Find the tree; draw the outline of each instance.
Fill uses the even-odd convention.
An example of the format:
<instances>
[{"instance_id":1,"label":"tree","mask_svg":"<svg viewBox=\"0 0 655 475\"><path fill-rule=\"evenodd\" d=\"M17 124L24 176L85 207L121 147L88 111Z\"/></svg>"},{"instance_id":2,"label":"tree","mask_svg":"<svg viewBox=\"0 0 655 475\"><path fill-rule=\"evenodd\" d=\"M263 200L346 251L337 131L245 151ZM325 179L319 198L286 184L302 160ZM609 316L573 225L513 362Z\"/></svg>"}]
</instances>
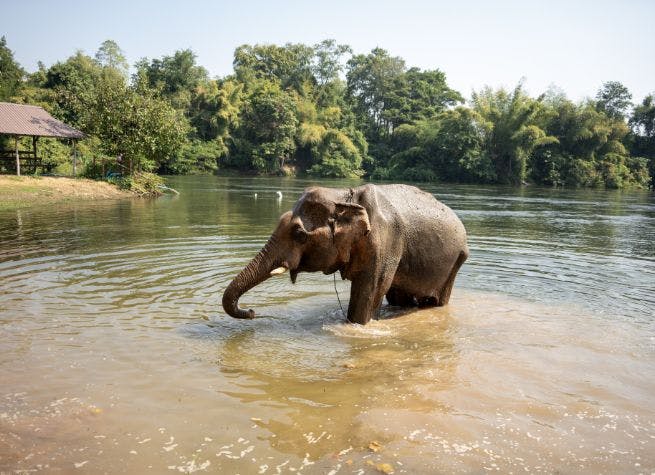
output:
<instances>
[{"instance_id":1,"label":"tree","mask_svg":"<svg viewBox=\"0 0 655 475\"><path fill-rule=\"evenodd\" d=\"M123 52L116 42L112 40L105 40L96 53L95 58L101 66L114 69L118 71L122 74L126 75L128 70L128 65Z\"/></svg>"},{"instance_id":2,"label":"tree","mask_svg":"<svg viewBox=\"0 0 655 475\"><path fill-rule=\"evenodd\" d=\"M423 71L417 68L411 68L395 79L393 87L389 92L383 116L387 118L394 128L402 124L409 123L432 118L447 108L463 101L462 95L447 86L445 74L439 70Z\"/></svg>"},{"instance_id":3,"label":"tree","mask_svg":"<svg viewBox=\"0 0 655 475\"><path fill-rule=\"evenodd\" d=\"M361 151L346 134L338 130L330 129L325 131L313 146L313 154L316 156L315 163L307 172L311 175L338 178L356 178L363 175L363 170L361 170L362 159L362 155Z\"/></svg>"},{"instance_id":4,"label":"tree","mask_svg":"<svg viewBox=\"0 0 655 475\"><path fill-rule=\"evenodd\" d=\"M296 164L300 165L311 175L326 177L358 177L363 175L362 162L367 153L368 145L362 133L344 124L341 118L341 110L337 107L331 107L320 111L312 110L308 104L300 102L298 115L301 120L296 138L298 145L295 158Z\"/></svg>"},{"instance_id":5,"label":"tree","mask_svg":"<svg viewBox=\"0 0 655 475\"><path fill-rule=\"evenodd\" d=\"M350 47L329 39L310 46L297 43L241 45L234 52L234 75L212 80L189 48L160 58L139 60L134 75L128 79L126 57L114 40L104 40L94 58L78 52L48 68L40 62L38 70L27 76L17 64L3 37L0 41L0 99L41 105L56 117L89 134L79 148L88 154L123 158L127 170L152 169L167 173L212 172L225 165L249 173L306 173L319 177L356 177L366 173L377 178L431 181L519 184L527 180L539 184L580 186L643 187L655 172L655 96L647 96L626 121L632 95L619 81L605 82L594 100L573 103L555 86L536 99L527 95L520 84L512 91L485 89L475 93L466 107L460 94L449 87L444 73L438 69L407 68L404 60L380 48L354 56ZM43 150L55 164L64 156L56 146L44 141Z\"/></svg>"},{"instance_id":6,"label":"tree","mask_svg":"<svg viewBox=\"0 0 655 475\"><path fill-rule=\"evenodd\" d=\"M655 158L655 96L652 94L645 97L640 105L636 106L629 121L633 133L638 139L637 152L646 156Z\"/></svg>"},{"instance_id":7,"label":"tree","mask_svg":"<svg viewBox=\"0 0 655 475\"><path fill-rule=\"evenodd\" d=\"M352 54L352 48L347 45L337 44L334 39L327 39L313 46L313 56L311 69L318 84L322 86L332 81L337 80L344 67L342 57L347 54Z\"/></svg>"},{"instance_id":8,"label":"tree","mask_svg":"<svg viewBox=\"0 0 655 475\"><path fill-rule=\"evenodd\" d=\"M94 94L87 99L82 130L99 138L101 150L109 156L120 157L124 163L125 171L130 174L134 171L155 169L172 155L176 153L178 148L185 142L188 129L187 121L164 100L157 97L156 92L141 85L133 87L128 86L121 76L106 73L101 75Z\"/></svg>"},{"instance_id":9,"label":"tree","mask_svg":"<svg viewBox=\"0 0 655 475\"><path fill-rule=\"evenodd\" d=\"M178 110L188 110L194 92L200 85L208 82L208 73L205 68L196 64L196 55L191 49L177 50L172 56L165 56L160 59L154 59L150 62L146 57L136 63L136 72L133 82L147 84L149 88L156 89Z\"/></svg>"},{"instance_id":10,"label":"tree","mask_svg":"<svg viewBox=\"0 0 655 475\"><path fill-rule=\"evenodd\" d=\"M436 176L445 181L485 183L494 182L497 178L495 166L485 148L485 140L489 133L490 123L485 121L481 116L472 109L460 106L454 109L444 111L431 121L426 122L424 128L424 147Z\"/></svg>"},{"instance_id":11,"label":"tree","mask_svg":"<svg viewBox=\"0 0 655 475\"><path fill-rule=\"evenodd\" d=\"M23 77L25 73L19 64L14 60L13 53L7 46L5 35L0 38L0 101L6 101L10 99L18 93L21 87Z\"/></svg>"},{"instance_id":12,"label":"tree","mask_svg":"<svg viewBox=\"0 0 655 475\"><path fill-rule=\"evenodd\" d=\"M547 134L537 123L538 116L542 108L541 102L528 97L522 90L521 83L510 93L502 89L495 91L487 87L480 92L473 92L472 101L473 108L486 123L486 132L485 148L495 168L497 180L501 183L519 184L526 180L528 161L531 154L536 148L556 142L556 138Z\"/></svg>"},{"instance_id":13,"label":"tree","mask_svg":"<svg viewBox=\"0 0 655 475\"><path fill-rule=\"evenodd\" d=\"M642 103L634 108L633 114L629 122L632 129L632 155L648 158L649 163L649 168L651 179L651 188L655 188L655 99L652 93L643 99Z\"/></svg>"},{"instance_id":14,"label":"tree","mask_svg":"<svg viewBox=\"0 0 655 475\"><path fill-rule=\"evenodd\" d=\"M234 53L233 67L238 80L246 84L253 84L258 80L264 80L278 83L282 89L292 88L299 92L303 92L303 85L307 82L313 83L315 79L312 73L312 62L314 51L312 47L306 45L288 43L283 46L273 45L242 45L237 48Z\"/></svg>"},{"instance_id":15,"label":"tree","mask_svg":"<svg viewBox=\"0 0 655 475\"><path fill-rule=\"evenodd\" d=\"M217 141L203 141L198 139L194 139L185 142L177 151L177 153L171 154L168 159L159 163L158 173L171 174L192 174L199 173L201 174L215 172L219 167L219 160L223 157L225 152L221 144Z\"/></svg>"},{"instance_id":16,"label":"tree","mask_svg":"<svg viewBox=\"0 0 655 475\"><path fill-rule=\"evenodd\" d=\"M229 129L236 125L242 100L243 85L230 80L223 81L210 81L197 87L192 98L188 113L191 125L195 127L195 135L203 141L218 140L224 140L229 133Z\"/></svg>"},{"instance_id":17,"label":"tree","mask_svg":"<svg viewBox=\"0 0 655 475\"><path fill-rule=\"evenodd\" d=\"M629 130L625 122L610 117L593 102L585 102L578 104L564 99L551 104L543 116L545 131L557 140L536 149L530 160L530 176L536 183L557 185L562 184L573 186L602 186L610 188L637 187L645 187L648 180L647 165L645 160L629 157L628 152L624 145Z\"/></svg>"},{"instance_id":18,"label":"tree","mask_svg":"<svg viewBox=\"0 0 655 475\"><path fill-rule=\"evenodd\" d=\"M47 72L44 87L53 91L54 95L54 103L51 111L55 116L76 127L80 127L82 118L86 112L87 103L94 96L96 86L100 81L102 74L102 69L94 59L78 51L64 62L59 62L50 67Z\"/></svg>"},{"instance_id":19,"label":"tree","mask_svg":"<svg viewBox=\"0 0 655 475\"><path fill-rule=\"evenodd\" d=\"M232 132L238 127L239 115L243 99L243 85L230 80L223 81L210 81L199 86L194 93L188 112L189 120L194 130L192 143L185 148L185 155L178 157L190 164L184 165L171 164L169 168L173 171L181 173L186 173L193 168L192 161L194 152L197 152L198 164L201 169L210 170L209 160L212 156L215 162L212 169L218 169L219 160L228 154Z\"/></svg>"},{"instance_id":20,"label":"tree","mask_svg":"<svg viewBox=\"0 0 655 475\"><path fill-rule=\"evenodd\" d=\"M295 101L274 82L260 81L254 91L245 99L239 120L241 125L235 132L232 143L235 148L234 153L230 157L231 163L259 172L280 173L284 171L285 162L291 155L295 149L295 138L298 122L296 116Z\"/></svg>"},{"instance_id":21,"label":"tree","mask_svg":"<svg viewBox=\"0 0 655 475\"><path fill-rule=\"evenodd\" d=\"M347 62L347 93L355 105L354 109L361 127L365 129L369 139L385 137L389 136L393 129L393 125L389 119L384 113L389 101L389 97L396 81L405 71L405 62L401 57L391 57L386 50L379 48L374 48L369 55L355 55Z\"/></svg>"},{"instance_id":22,"label":"tree","mask_svg":"<svg viewBox=\"0 0 655 475\"><path fill-rule=\"evenodd\" d=\"M323 107L312 98L296 93L292 95L296 103L296 116L299 122L295 139L297 146L293 159L296 166L314 176L331 177L360 177L363 173L361 167L368 150L368 145L362 133L355 129L352 113L348 110L344 110L338 105Z\"/></svg>"},{"instance_id":23,"label":"tree","mask_svg":"<svg viewBox=\"0 0 655 475\"><path fill-rule=\"evenodd\" d=\"M596 96L598 110L603 112L611 118L617 120L625 120L627 111L632 105L631 101L632 95L624 85L617 81L610 81L604 83Z\"/></svg>"},{"instance_id":24,"label":"tree","mask_svg":"<svg viewBox=\"0 0 655 475\"><path fill-rule=\"evenodd\" d=\"M485 121L472 109L460 106L454 109L445 111L427 120L418 121L414 124L402 124L395 129L391 138L391 146L394 152L385 167L376 169L374 175L381 178L398 178L415 181L484 182L493 182L496 177L494 166L484 149L489 123Z\"/></svg>"},{"instance_id":25,"label":"tree","mask_svg":"<svg viewBox=\"0 0 655 475\"><path fill-rule=\"evenodd\" d=\"M317 44L313 46L314 54L311 68L316 84L315 101L317 105L321 107L338 106L343 109L346 105L344 100L345 92L345 85L341 78L341 74L344 69L344 64L343 59L347 54L352 54L352 50L350 46L346 45L337 44L335 40L329 39Z\"/></svg>"}]
</instances>

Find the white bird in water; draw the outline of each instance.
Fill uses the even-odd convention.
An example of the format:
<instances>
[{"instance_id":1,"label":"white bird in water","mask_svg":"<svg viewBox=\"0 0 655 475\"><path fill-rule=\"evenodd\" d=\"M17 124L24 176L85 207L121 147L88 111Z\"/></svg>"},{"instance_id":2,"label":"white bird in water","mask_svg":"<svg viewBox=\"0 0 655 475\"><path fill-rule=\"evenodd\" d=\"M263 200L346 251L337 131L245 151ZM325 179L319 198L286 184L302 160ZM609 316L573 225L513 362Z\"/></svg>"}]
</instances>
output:
<instances>
[{"instance_id":1,"label":"white bird in water","mask_svg":"<svg viewBox=\"0 0 655 475\"><path fill-rule=\"evenodd\" d=\"M254 199L257 199L258 195L257 193L254 193Z\"/></svg>"},{"instance_id":2,"label":"white bird in water","mask_svg":"<svg viewBox=\"0 0 655 475\"><path fill-rule=\"evenodd\" d=\"M277 195L279 200L281 200L283 196L281 191L277 191Z\"/></svg>"}]
</instances>

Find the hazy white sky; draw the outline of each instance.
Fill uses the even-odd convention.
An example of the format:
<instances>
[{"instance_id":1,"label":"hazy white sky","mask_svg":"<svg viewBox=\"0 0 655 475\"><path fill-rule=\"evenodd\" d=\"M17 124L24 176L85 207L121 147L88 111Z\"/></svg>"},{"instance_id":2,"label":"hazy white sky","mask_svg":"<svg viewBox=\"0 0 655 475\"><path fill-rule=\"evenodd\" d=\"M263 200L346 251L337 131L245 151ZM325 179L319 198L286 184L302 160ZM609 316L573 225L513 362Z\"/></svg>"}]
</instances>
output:
<instances>
[{"instance_id":1,"label":"hazy white sky","mask_svg":"<svg viewBox=\"0 0 655 475\"><path fill-rule=\"evenodd\" d=\"M17 60L29 71L35 70L39 59L48 66L69 56L79 49L93 55L103 40L114 39L124 51L130 64L143 57L153 58L171 54L178 49L191 48L197 55L198 63L207 68L213 77L232 73L232 53L240 44L301 42L312 45L327 37L351 45L356 53L366 53L377 46L405 59L408 65L428 69L440 69L446 73L449 85L467 96L486 85L512 87L524 76L527 91L536 96L552 84L563 89L572 100L594 95L603 82L616 79L628 87L636 102L655 90L655 0L591 1L504 1L478 0L442 1L397 0L263 1L201 1L127 0L98 2L87 0L0 0L0 35L4 35Z\"/></svg>"}]
</instances>

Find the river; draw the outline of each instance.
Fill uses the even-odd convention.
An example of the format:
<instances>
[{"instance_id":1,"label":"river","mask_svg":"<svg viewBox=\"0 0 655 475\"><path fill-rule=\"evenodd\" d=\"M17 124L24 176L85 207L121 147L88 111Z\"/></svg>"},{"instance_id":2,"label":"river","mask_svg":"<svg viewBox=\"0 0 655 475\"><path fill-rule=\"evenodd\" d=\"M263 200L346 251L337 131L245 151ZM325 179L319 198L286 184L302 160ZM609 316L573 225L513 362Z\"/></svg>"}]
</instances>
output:
<instances>
[{"instance_id":1,"label":"river","mask_svg":"<svg viewBox=\"0 0 655 475\"><path fill-rule=\"evenodd\" d=\"M349 284L333 277L302 273L294 286L286 275L272 278L244 295L241 306L257 310L257 319L245 322L227 317L219 304L223 288L262 246L282 213L290 208L311 180L259 178L173 177L168 181L181 195L107 202L68 203L0 212L0 472L41 471L45 473L411 473L653 473L655 467L655 194L644 192L438 185L421 186L455 210L467 227L471 255L459 273L449 306L401 313L384 307L380 318L363 327L345 324L338 300L347 307ZM333 181L327 185L352 186L355 182Z\"/></svg>"}]
</instances>

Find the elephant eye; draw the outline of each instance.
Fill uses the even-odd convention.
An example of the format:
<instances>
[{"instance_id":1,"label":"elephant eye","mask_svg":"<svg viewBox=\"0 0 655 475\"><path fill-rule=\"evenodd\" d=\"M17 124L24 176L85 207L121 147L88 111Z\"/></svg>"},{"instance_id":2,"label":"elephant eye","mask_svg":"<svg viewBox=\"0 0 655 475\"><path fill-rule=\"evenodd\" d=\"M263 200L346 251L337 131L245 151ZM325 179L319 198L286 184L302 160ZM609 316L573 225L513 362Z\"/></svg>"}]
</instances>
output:
<instances>
[{"instance_id":1,"label":"elephant eye","mask_svg":"<svg viewBox=\"0 0 655 475\"><path fill-rule=\"evenodd\" d=\"M307 233L303 228L299 226L295 226L292 231L292 236L294 240L302 244L302 243L306 242L307 238Z\"/></svg>"}]
</instances>

